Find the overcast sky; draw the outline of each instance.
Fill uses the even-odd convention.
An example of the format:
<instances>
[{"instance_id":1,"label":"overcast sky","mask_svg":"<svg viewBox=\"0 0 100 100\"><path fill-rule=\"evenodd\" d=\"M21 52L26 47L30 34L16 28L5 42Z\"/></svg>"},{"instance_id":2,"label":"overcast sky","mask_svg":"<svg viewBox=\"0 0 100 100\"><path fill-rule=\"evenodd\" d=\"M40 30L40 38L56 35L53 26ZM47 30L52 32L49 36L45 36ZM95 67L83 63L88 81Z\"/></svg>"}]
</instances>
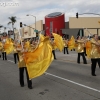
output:
<instances>
[{"instance_id":1,"label":"overcast sky","mask_svg":"<svg viewBox=\"0 0 100 100\"><path fill-rule=\"evenodd\" d=\"M68 21L69 19L69 17L74 17L76 16L76 12L80 13L78 14L85 13L99 13L100 15L100 0L8 0L10 1L6 0L0 0L0 23L1 25L11 27L11 25L8 26L7 24L9 21L8 17L15 16L17 17L17 21L15 25L16 28L19 28L19 23L22 22L25 24L30 25L28 24L33 24L35 20L32 16L26 16L26 14L30 14L36 16L36 20L38 21L39 20L43 20L44 24L45 22L44 17L48 14L55 12L64 12L65 14L65 21ZM92 15L84 15L80 17L86 16L90 16L91 17ZM14 3L13 4L13 5L10 5L10 3ZM16 3L18 3L18 5L14 5ZM99 17L94 15L93 15L94 17Z\"/></svg>"}]
</instances>

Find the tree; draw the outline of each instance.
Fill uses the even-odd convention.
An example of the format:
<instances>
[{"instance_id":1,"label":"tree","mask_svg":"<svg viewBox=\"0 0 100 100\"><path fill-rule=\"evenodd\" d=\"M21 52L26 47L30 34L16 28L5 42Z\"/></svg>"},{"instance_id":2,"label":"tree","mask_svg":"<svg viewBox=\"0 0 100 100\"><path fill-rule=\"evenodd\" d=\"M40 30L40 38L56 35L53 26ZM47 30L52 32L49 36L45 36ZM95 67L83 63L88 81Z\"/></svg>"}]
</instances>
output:
<instances>
[{"instance_id":1,"label":"tree","mask_svg":"<svg viewBox=\"0 0 100 100\"><path fill-rule=\"evenodd\" d=\"M11 21L7 23L9 24L7 25L12 24L13 31L14 33L14 25L16 22L16 16L12 16L7 18ZM15 39L15 34L14 37Z\"/></svg>"},{"instance_id":2,"label":"tree","mask_svg":"<svg viewBox=\"0 0 100 100\"><path fill-rule=\"evenodd\" d=\"M0 29L1 28L4 26L0 25Z\"/></svg>"}]
</instances>

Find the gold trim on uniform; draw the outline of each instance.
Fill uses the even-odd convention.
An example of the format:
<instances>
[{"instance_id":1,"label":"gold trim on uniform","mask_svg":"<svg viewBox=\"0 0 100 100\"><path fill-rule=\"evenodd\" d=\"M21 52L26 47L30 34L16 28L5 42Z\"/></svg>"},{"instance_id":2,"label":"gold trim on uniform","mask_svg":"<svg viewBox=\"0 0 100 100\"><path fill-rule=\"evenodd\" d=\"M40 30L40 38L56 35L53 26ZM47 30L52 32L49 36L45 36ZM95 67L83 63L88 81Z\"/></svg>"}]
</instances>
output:
<instances>
[{"instance_id":1,"label":"gold trim on uniform","mask_svg":"<svg viewBox=\"0 0 100 100\"><path fill-rule=\"evenodd\" d=\"M80 53L84 52L84 41L82 40L77 40L77 48L76 48L78 53Z\"/></svg>"},{"instance_id":2,"label":"gold trim on uniform","mask_svg":"<svg viewBox=\"0 0 100 100\"><path fill-rule=\"evenodd\" d=\"M92 47L91 50L90 57L96 59L96 58L100 58L100 52L99 54L100 49L99 51L99 46L98 46L95 44L99 42L97 42L93 39L91 39L91 43Z\"/></svg>"},{"instance_id":3,"label":"gold trim on uniform","mask_svg":"<svg viewBox=\"0 0 100 100\"><path fill-rule=\"evenodd\" d=\"M64 44L64 47L68 47L68 41L67 40L63 40Z\"/></svg>"},{"instance_id":4,"label":"gold trim on uniform","mask_svg":"<svg viewBox=\"0 0 100 100\"><path fill-rule=\"evenodd\" d=\"M3 47L3 45L1 41L0 43L0 51L2 51Z\"/></svg>"}]
</instances>

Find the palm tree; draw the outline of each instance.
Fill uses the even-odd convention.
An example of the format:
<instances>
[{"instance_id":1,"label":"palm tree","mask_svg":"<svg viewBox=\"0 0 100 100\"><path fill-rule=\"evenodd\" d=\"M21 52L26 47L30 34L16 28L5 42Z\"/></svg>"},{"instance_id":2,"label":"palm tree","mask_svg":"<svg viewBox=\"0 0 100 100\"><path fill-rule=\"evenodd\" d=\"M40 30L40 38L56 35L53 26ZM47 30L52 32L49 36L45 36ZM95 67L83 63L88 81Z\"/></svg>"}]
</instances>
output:
<instances>
[{"instance_id":1,"label":"palm tree","mask_svg":"<svg viewBox=\"0 0 100 100\"><path fill-rule=\"evenodd\" d=\"M0 29L1 28L4 26L0 25Z\"/></svg>"},{"instance_id":2,"label":"palm tree","mask_svg":"<svg viewBox=\"0 0 100 100\"><path fill-rule=\"evenodd\" d=\"M14 25L16 21L16 16L12 16L7 18L11 21L7 23L9 24L7 25L12 24L13 31L14 33ZM14 37L15 39L15 34Z\"/></svg>"}]
</instances>

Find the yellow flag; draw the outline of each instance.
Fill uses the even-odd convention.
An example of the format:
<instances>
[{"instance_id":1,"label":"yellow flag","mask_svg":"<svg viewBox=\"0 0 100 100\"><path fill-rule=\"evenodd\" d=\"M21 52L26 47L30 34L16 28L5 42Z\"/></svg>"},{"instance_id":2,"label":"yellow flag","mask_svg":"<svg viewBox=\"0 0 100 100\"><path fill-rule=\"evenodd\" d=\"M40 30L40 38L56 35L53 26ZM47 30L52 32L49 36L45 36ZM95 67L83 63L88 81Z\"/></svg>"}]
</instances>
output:
<instances>
[{"instance_id":1,"label":"yellow flag","mask_svg":"<svg viewBox=\"0 0 100 100\"><path fill-rule=\"evenodd\" d=\"M8 54L12 53L14 49L13 44L10 40L11 39L7 39L6 43L4 45L4 49L7 54Z\"/></svg>"},{"instance_id":2,"label":"yellow flag","mask_svg":"<svg viewBox=\"0 0 100 100\"><path fill-rule=\"evenodd\" d=\"M60 51L62 51L64 47L64 45L63 41L62 36L59 35L55 33L53 33L55 43L57 47Z\"/></svg>"},{"instance_id":3,"label":"yellow flag","mask_svg":"<svg viewBox=\"0 0 100 100\"><path fill-rule=\"evenodd\" d=\"M92 47L91 48L91 43L92 42L88 41L86 43L86 53L88 58L90 58L91 49Z\"/></svg>"},{"instance_id":4,"label":"yellow flag","mask_svg":"<svg viewBox=\"0 0 100 100\"><path fill-rule=\"evenodd\" d=\"M48 68L52 61L53 61L52 48L49 41L49 38L45 37L45 39L41 42L40 43L37 49L33 52L27 52L24 54L24 58L28 72L29 76L30 79L35 78L42 75Z\"/></svg>"},{"instance_id":5,"label":"yellow flag","mask_svg":"<svg viewBox=\"0 0 100 100\"><path fill-rule=\"evenodd\" d=\"M3 48L3 45L1 41L0 44L0 52Z\"/></svg>"},{"instance_id":6,"label":"yellow flag","mask_svg":"<svg viewBox=\"0 0 100 100\"><path fill-rule=\"evenodd\" d=\"M68 42L68 47L71 51L71 49L75 49L75 40L73 36L71 36L71 38Z\"/></svg>"},{"instance_id":7,"label":"yellow flag","mask_svg":"<svg viewBox=\"0 0 100 100\"><path fill-rule=\"evenodd\" d=\"M41 34L39 34L40 40L40 42L44 40L45 38L45 36Z\"/></svg>"}]
</instances>

